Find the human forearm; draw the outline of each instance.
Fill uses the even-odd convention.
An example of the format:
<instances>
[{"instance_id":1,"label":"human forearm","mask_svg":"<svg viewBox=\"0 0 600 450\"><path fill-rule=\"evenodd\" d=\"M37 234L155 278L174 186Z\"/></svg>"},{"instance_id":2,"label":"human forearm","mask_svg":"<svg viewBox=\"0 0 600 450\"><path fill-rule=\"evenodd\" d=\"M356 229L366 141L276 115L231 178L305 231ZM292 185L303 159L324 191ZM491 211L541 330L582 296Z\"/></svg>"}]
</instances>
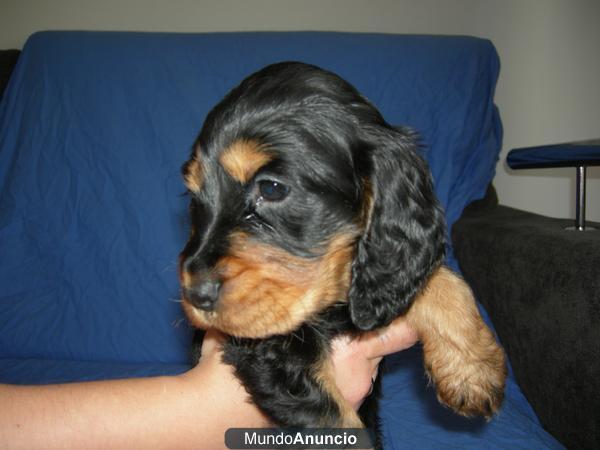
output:
<instances>
[{"instance_id":1,"label":"human forearm","mask_svg":"<svg viewBox=\"0 0 600 450\"><path fill-rule=\"evenodd\" d=\"M256 428L273 426L250 400L248 395L234 374L231 366L222 363L219 341L225 337L210 331L205 336L200 364L183 375L43 386L24 386L0 385L0 449L129 449L213 449L224 448L224 435L227 428L244 427ZM391 327L365 334L358 340L339 339L334 345L332 360L336 382L346 400L357 409L368 392L381 356L412 346L418 337L403 320L397 320Z\"/></svg>"},{"instance_id":2,"label":"human forearm","mask_svg":"<svg viewBox=\"0 0 600 450\"><path fill-rule=\"evenodd\" d=\"M269 425L261 413L252 405L245 401L247 395L232 374L229 366L207 359L200 366L181 376L121 380L41 386L0 386L2 405L0 409L0 442L10 448L21 448L32 450L37 448L112 449L152 449L217 448L222 447L225 430L231 427L259 427Z\"/></svg>"},{"instance_id":3,"label":"human forearm","mask_svg":"<svg viewBox=\"0 0 600 450\"><path fill-rule=\"evenodd\" d=\"M160 442L156 435L161 435L175 416L172 406L176 403L173 399L182 395L179 380L165 377L142 380L125 380L105 382L23 387L5 386L0 387L0 397L5 400L1 413L0 440L15 448L116 448L135 447L137 443L131 441L133 436L140 436L140 448L151 435L154 440ZM171 411L168 417L160 411ZM183 405L179 404L176 409L181 410Z\"/></svg>"}]
</instances>

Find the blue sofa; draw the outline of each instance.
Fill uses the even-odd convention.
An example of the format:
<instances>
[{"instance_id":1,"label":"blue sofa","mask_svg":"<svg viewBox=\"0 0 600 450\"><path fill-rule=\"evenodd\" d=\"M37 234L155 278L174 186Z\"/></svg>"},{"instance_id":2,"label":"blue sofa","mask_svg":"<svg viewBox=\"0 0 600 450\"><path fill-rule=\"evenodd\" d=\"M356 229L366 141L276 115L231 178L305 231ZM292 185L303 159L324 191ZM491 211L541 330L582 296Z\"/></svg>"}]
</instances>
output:
<instances>
[{"instance_id":1,"label":"blue sofa","mask_svg":"<svg viewBox=\"0 0 600 450\"><path fill-rule=\"evenodd\" d=\"M0 104L0 381L22 384L182 373L189 367L188 350L191 333L178 304L177 256L187 237L187 205L179 172L208 110L243 77L267 64L285 59L314 63L342 75L372 100L390 123L408 125L418 131L435 180L436 191L445 208L450 227L459 217L467 204L482 197L494 175L503 132L493 98L500 62L490 41L467 37L329 33L243 33L187 34L83 32L40 32L30 37L20 55ZM511 375L507 384L505 405L492 422L462 419L439 405L424 375L419 347L388 357L384 373L381 415L385 448L562 448L542 427ZM458 268L450 247L448 265Z\"/></svg>"}]
</instances>

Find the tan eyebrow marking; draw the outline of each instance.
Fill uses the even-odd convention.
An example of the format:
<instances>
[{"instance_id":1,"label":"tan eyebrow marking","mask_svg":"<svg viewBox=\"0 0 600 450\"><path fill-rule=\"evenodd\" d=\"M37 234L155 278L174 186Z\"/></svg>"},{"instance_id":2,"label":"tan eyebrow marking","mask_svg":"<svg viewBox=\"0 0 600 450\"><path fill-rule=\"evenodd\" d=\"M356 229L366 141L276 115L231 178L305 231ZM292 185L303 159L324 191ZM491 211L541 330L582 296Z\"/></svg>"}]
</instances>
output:
<instances>
[{"instance_id":1,"label":"tan eyebrow marking","mask_svg":"<svg viewBox=\"0 0 600 450\"><path fill-rule=\"evenodd\" d=\"M199 193L201 189L204 182L204 174L203 165L200 158L199 150L196 150L193 155L191 159L186 162L183 171L184 175L184 182L187 188L192 192Z\"/></svg>"},{"instance_id":2,"label":"tan eyebrow marking","mask_svg":"<svg viewBox=\"0 0 600 450\"><path fill-rule=\"evenodd\" d=\"M247 140L237 140L227 148L223 152L219 158L219 162L229 175L241 183L246 183L255 175L258 170L272 160L272 155L266 152L261 144L255 141Z\"/></svg>"}]
</instances>

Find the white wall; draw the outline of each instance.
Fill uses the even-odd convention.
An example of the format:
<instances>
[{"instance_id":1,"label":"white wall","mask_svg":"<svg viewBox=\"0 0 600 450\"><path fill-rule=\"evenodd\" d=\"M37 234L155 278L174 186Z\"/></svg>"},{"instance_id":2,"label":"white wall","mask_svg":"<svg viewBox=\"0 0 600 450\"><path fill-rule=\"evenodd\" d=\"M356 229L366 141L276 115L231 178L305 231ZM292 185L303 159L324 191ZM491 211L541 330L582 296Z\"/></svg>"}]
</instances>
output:
<instances>
[{"instance_id":1,"label":"white wall","mask_svg":"<svg viewBox=\"0 0 600 450\"><path fill-rule=\"evenodd\" d=\"M572 217L574 212L575 177L572 169L538 170L511 172L503 161L508 150L518 147L600 137L600 0L270 0L0 0L0 48L21 47L30 32L48 29L177 31L193 32L261 30L322 30L473 35L492 39L503 63L496 98L505 127L504 144L495 182L502 203L555 217ZM600 167L588 169L588 218L600 222Z\"/></svg>"}]
</instances>

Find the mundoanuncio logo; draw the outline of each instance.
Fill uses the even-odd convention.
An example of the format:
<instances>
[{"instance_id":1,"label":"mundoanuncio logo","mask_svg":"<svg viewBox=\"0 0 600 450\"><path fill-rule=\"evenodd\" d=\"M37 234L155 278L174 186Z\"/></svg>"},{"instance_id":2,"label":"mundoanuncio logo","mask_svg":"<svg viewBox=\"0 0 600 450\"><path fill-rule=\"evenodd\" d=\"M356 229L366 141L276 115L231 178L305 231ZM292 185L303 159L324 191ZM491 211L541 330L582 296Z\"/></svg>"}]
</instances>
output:
<instances>
[{"instance_id":1,"label":"mundoanuncio logo","mask_svg":"<svg viewBox=\"0 0 600 450\"><path fill-rule=\"evenodd\" d=\"M251 428L237 428L227 430L225 437L225 445L231 449L341 449L367 449L373 447L373 437L371 431L364 429L315 429Z\"/></svg>"}]
</instances>

